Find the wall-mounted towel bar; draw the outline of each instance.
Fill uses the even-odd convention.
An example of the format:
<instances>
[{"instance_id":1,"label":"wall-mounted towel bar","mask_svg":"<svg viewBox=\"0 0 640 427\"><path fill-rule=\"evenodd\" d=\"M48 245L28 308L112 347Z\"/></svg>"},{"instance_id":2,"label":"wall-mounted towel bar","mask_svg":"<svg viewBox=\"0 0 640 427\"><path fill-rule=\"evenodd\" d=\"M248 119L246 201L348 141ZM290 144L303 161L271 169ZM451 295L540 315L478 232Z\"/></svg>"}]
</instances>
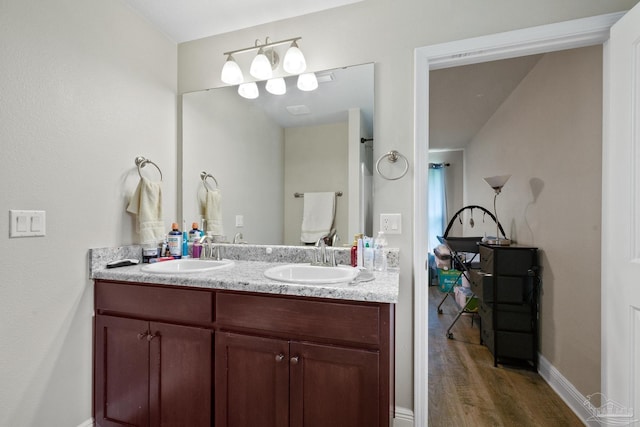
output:
<instances>
[{"instance_id":1,"label":"wall-mounted towel bar","mask_svg":"<svg viewBox=\"0 0 640 427\"><path fill-rule=\"evenodd\" d=\"M302 198L304 197L304 193L295 192L294 195L295 198ZM339 197L343 195L343 193L342 191L338 191L336 192L335 193L336 197Z\"/></svg>"},{"instance_id":2,"label":"wall-mounted towel bar","mask_svg":"<svg viewBox=\"0 0 640 427\"><path fill-rule=\"evenodd\" d=\"M157 164L146 158L142 156L139 156L135 158L135 162L140 177L142 178L141 169L142 168L148 164L151 164L156 167L160 175L161 182L163 178L161 169L159 168Z\"/></svg>"},{"instance_id":3,"label":"wall-mounted towel bar","mask_svg":"<svg viewBox=\"0 0 640 427\"><path fill-rule=\"evenodd\" d=\"M215 183L216 187L211 190L217 189L219 186L217 181L215 177L212 175L204 171L203 170L200 174L203 184L206 190L208 191L212 188L207 184L207 178L211 178Z\"/></svg>"}]
</instances>

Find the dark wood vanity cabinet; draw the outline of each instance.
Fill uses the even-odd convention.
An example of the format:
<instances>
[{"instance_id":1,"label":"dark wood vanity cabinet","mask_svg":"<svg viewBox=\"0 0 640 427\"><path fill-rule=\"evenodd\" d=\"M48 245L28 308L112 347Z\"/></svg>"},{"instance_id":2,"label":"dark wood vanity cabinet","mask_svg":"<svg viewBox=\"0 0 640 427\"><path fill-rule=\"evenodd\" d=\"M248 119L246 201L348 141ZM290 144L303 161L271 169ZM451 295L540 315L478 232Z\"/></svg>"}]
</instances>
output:
<instances>
[{"instance_id":1,"label":"dark wood vanity cabinet","mask_svg":"<svg viewBox=\"0 0 640 427\"><path fill-rule=\"evenodd\" d=\"M494 356L494 367L500 362L525 363L536 371L538 356L538 286L539 282L538 251L536 247L520 246L497 246L482 244L479 246L480 260L480 270L472 270L471 285L473 291L479 300L479 312L481 319L481 339Z\"/></svg>"},{"instance_id":2,"label":"dark wood vanity cabinet","mask_svg":"<svg viewBox=\"0 0 640 427\"><path fill-rule=\"evenodd\" d=\"M132 284L96 280L95 361L95 417L97 426L136 426L303 427L388 427L393 416L393 305L389 304L317 299L236 292L186 289L173 287Z\"/></svg>"},{"instance_id":3,"label":"dark wood vanity cabinet","mask_svg":"<svg viewBox=\"0 0 640 427\"><path fill-rule=\"evenodd\" d=\"M200 292L179 296L174 290L148 287L136 287L120 284L98 282L96 286L96 302L94 360L94 409L96 426L211 426L212 374L211 360L212 354L213 331L207 328L174 323L184 321L184 316L172 314L173 301L182 304L209 296ZM165 319L165 321L155 321L148 318ZM161 294L154 299L155 292ZM197 306L204 306L200 300Z\"/></svg>"}]
</instances>

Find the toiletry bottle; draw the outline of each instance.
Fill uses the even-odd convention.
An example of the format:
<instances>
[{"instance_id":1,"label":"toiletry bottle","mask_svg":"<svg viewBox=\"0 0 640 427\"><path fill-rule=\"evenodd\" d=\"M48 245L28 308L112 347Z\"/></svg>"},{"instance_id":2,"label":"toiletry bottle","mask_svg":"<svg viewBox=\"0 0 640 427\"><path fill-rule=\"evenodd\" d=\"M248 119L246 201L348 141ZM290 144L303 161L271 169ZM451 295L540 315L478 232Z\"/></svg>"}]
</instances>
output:
<instances>
[{"instance_id":1,"label":"toiletry bottle","mask_svg":"<svg viewBox=\"0 0 640 427\"><path fill-rule=\"evenodd\" d=\"M357 240L358 238L358 234L354 235L354 240L351 249L351 266L353 267L357 267L357 250L358 244Z\"/></svg>"},{"instance_id":2,"label":"toiletry bottle","mask_svg":"<svg viewBox=\"0 0 640 427\"><path fill-rule=\"evenodd\" d=\"M369 271L373 271L373 249L371 246L371 238L365 236L364 241L364 248L363 252L364 260L364 268Z\"/></svg>"},{"instance_id":3,"label":"toiletry bottle","mask_svg":"<svg viewBox=\"0 0 640 427\"><path fill-rule=\"evenodd\" d=\"M199 229L198 228L198 223L194 222L192 224L192 230L189 231L189 237L188 242L193 243L201 237L201 233Z\"/></svg>"},{"instance_id":4,"label":"toiletry bottle","mask_svg":"<svg viewBox=\"0 0 640 427\"><path fill-rule=\"evenodd\" d=\"M359 234L358 236L357 243L357 267L360 268L364 267L363 262L364 257L363 256L363 248L364 250L363 243L363 234Z\"/></svg>"},{"instance_id":5,"label":"toiletry bottle","mask_svg":"<svg viewBox=\"0 0 640 427\"><path fill-rule=\"evenodd\" d=\"M386 239L383 231L379 231L377 236L374 242L374 270L379 271L386 271L387 265L387 261L386 256L385 249L387 245Z\"/></svg>"},{"instance_id":6,"label":"toiletry bottle","mask_svg":"<svg viewBox=\"0 0 640 427\"><path fill-rule=\"evenodd\" d=\"M181 258L182 252L182 234L179 229L177 223L172 223L172 231L168 233L168 237L167 237L170 256L177 258Z\"/></svg>"},{"instance_id":7,"label":"toiletry bottle","mask_svg":"<svg viewBox=\"0 0 640 427\"><path fill-rule=\"evenodd\" d=\"M188 257L189 253L188 238L188 232L185 230L183 230L182 237L182 257Z\"/></svg>"}]
</instances>

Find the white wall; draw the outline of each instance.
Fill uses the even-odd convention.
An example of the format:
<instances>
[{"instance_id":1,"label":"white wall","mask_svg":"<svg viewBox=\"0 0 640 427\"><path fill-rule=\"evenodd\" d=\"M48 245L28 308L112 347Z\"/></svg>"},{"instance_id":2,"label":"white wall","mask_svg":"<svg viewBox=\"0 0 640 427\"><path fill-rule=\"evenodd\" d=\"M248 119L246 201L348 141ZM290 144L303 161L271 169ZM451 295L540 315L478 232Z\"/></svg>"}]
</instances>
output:
<instances>
[{"instance_id":1,"label":"white wall","mask_svg":"<svg viewBox=\"0 0 640 427\"><path fill-rule=\"evenodd\" d=\"M169 225L176 213L176 102L177 58L176 45L155 31L119 1L75 0L38 1L4 0L0 4L0 123L0 211L3 219L0 223L0 426L78 426L91 417L92 374L92 323L93 301L92 282L88 280L87 248L130 244L136 241L133 218L125 212L128 197L139 181L133 158L142 154L157 163L164 173L163 202L165 222ZM46 210L46 237L8 239L9 209Z\"/></svg>"},{"instance_id":2,"label":"white wall","mask_svg":"<svg viewBox=\"0 0 640 427\"><path fill-rule=\"evenodd\" d=\"M602 123L602 46L546 53L471 142L466 151L466 184L469 202L492 208L493 191L481 178L486 176L512 174L497 201L499 219L509 237L521 244L535 245L541 248L542 281L540 308L540 353L585 396L600 391L600 270Z\"/></svg>"},{"instance_id":3,"label":"white wall","mask_svg":"<svg viewBox=\"0 0 640 427\"><path fill-rule=\"evenodd\" d=\"M225 58L222 53L229 50L250 46L255 38L267 36L274 40L297 36L303 37L299 44L305 55L310 70L324 70L352 64L375 62L375 123L374 159L393 149L398 150L413 164L413 83L414 49L418 47L532 26L628 9L637 1L625 0L603 2L598 0L538 1L514 1L506 0L447 2L432 0L408 0L400 3L387 0L369 0L351 5L221 35L179 45L179 91L184 92L220 86L219 73ZM413 283L412 276L413 167L406 176L398 181L388 181L374 175L374 232L379 226L378 213L402 213L402 234L388 236L390 246L400 248L400 294L396 315L396 404L405 408L413 408L413 286L427 286Z\"/></svg>"}]
</instances>

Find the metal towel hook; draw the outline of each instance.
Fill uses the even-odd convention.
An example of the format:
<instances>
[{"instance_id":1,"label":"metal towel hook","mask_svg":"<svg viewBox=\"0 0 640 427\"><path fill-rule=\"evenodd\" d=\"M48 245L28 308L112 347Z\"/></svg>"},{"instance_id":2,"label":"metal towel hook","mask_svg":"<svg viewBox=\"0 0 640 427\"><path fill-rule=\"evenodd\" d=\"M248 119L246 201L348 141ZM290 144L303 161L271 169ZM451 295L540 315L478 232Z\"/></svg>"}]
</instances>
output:
<instances>
[{"instance_id":1,"label":"metal towel hook","mask_svg":"<svg viewBox=\"0 0 640 427\"><path fill-rule=\"evenodd\" d=\"M204 171L203 170L200 174L201 179L206 190L208 191L210 190L210 186L206 183L207 178L210 178L215 182L216 188L212 189L213 190L217 189L219 186L217 181L215 177L212 175Z\"/></svg>"},{"instance_id":2,"label":"metal towel hook","mask_svg":"<svg viewBox=\"0 0 640 427\"><path fill-rule=\"evenodd\" d=\"M403 177L407 172L409 167L409 163L406 157L397 151L393 150L383 155L377 160L375 168L379 175L388 180L397 180ZM395 177L389 177L383 174L380 170L380 162L385 158L391 163L397 163L398 159L402 159L405 164L404 169L401 174Z\"/></svg>"},{"instance_id":3,"label":"metal towel hook","mask_svg":"<svg viewBox=\"0 0 640 427\"><path fill-rule=\"evenodd\" d=\"M140 177L142 178L141 169L142 168L148 164L151 164L156 167L160 175L160 180L162 181L163 179L162 172L158 165L150 160L142 156L139 156L135 158L135 162Z\"/></svg>"}]
</instances>

